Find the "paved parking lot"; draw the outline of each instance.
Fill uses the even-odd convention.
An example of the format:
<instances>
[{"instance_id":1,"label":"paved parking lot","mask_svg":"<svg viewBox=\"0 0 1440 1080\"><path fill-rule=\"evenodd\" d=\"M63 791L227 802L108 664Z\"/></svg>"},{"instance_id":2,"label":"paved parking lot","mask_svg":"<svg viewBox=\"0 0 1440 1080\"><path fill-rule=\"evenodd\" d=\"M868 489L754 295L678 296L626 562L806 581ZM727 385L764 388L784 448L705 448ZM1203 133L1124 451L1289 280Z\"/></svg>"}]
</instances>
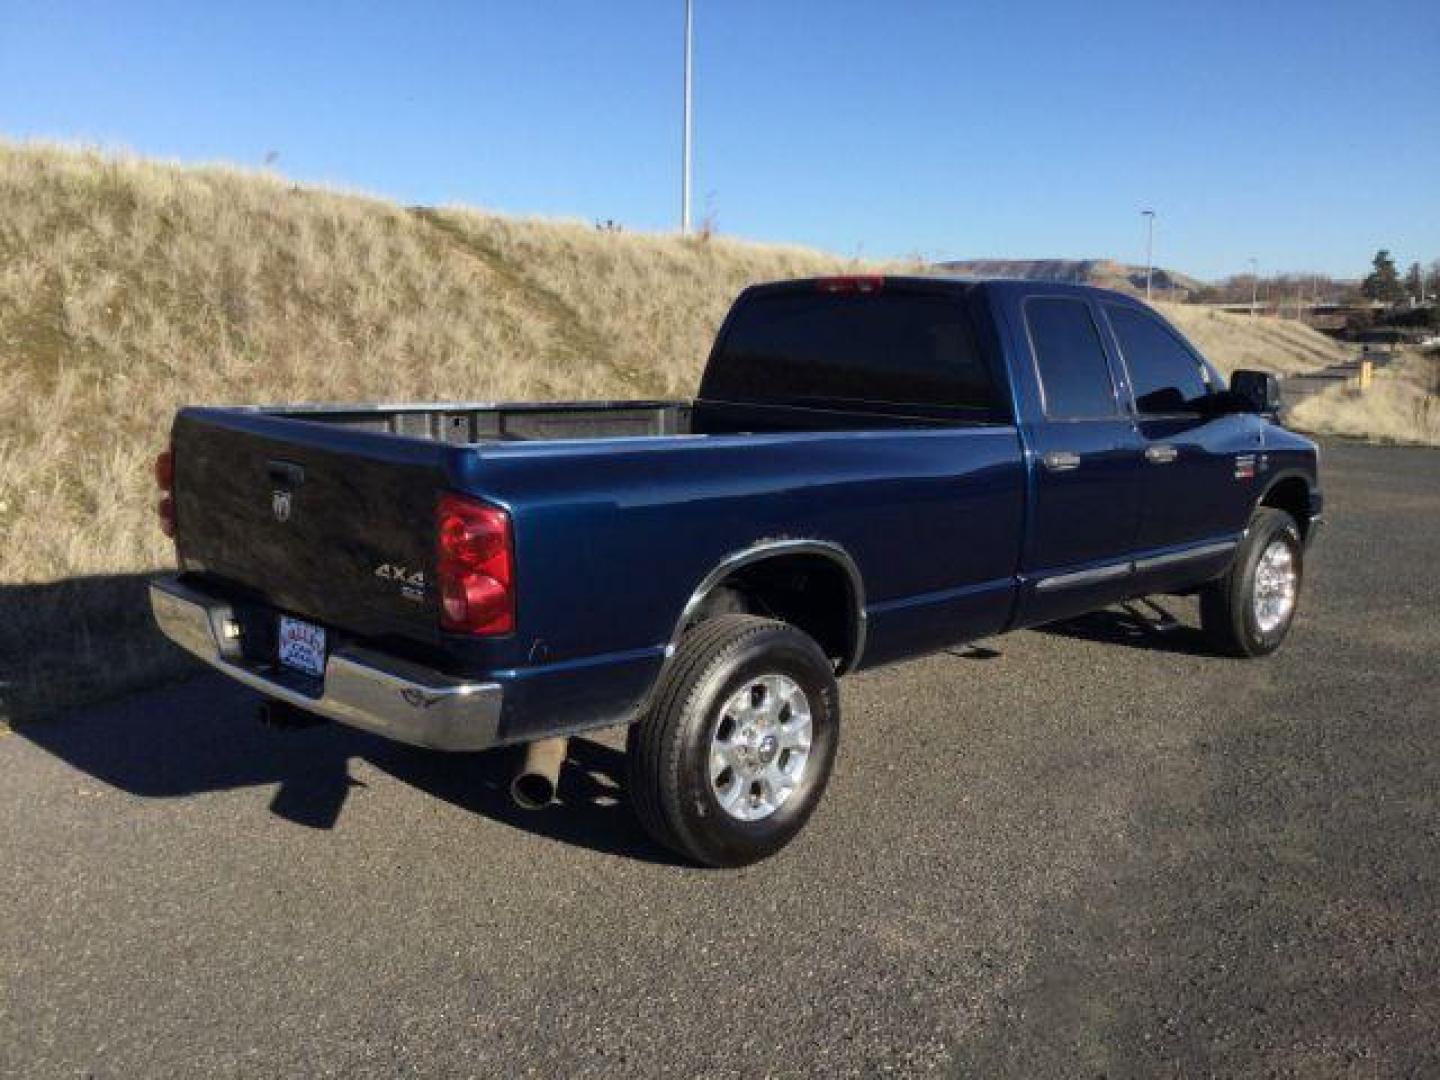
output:
<instances>
[{"instance_id":1,"label":"paved parking lot","mask_svg":"<svg viewBox=\"0 0 1440 1080\"><path fill-rule=\"evenodd\" d=\"M827 800L803 837L778 859L735 873L677 867L642 837L626 810L614 742L575 743L558 807L533 816L508 807L509 755L428 755L335 727L283 734L254 725L249 695L210 676L0 736L0 1074L17 1077L776 1074L1132 1075L1230 1073L1408 1075L1440 1072L1440 779L1435 733L1440 714L1440 452L1327 444L1324 459L1330 525L1314 553L1299 623L1281 654L1252 664L1210 657L1198 643L1193 603L1165 602L1187 625L1160 635L1119 610L846 680L842 752Z\"/></svg>"}]
</instances>

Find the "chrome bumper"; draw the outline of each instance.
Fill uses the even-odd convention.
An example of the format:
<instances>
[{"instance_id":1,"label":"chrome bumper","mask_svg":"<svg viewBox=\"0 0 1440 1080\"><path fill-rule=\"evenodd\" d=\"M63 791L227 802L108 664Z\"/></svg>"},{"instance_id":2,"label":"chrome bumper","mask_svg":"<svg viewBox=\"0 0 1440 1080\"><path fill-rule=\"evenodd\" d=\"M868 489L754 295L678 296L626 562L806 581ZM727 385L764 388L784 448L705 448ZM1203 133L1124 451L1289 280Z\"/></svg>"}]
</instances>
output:
<instances>
[{"instance_id":1,"label":"chrome bumper","mask_svg":"<svg viewBox=\"0 0 1440 1080\"><path fill-rule=\"evenodd\" d=\"M244 658L240 653L237 624L230 603L166 576L150 583L151 608L161 632L183 648L234 679L273 698L345 724L409 744L445 750L481 750L496 744L504 688L497 684L458 681L427 668L372 651L350 647L337 648L327 659L321 695L315 698L273 680L273 666Z\"/></svg>"}]
</instances>

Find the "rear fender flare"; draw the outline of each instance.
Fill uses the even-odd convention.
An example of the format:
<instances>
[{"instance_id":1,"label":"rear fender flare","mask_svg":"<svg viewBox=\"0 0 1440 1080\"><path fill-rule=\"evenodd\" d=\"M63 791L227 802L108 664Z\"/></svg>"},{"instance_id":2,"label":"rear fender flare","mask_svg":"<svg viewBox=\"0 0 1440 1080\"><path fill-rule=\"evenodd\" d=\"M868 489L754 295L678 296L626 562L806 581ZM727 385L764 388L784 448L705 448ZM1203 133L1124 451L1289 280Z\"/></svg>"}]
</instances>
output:
<instances>
[{"instance_id":1,"label":"rear fender flare","mask_svg":"<svg viewBox=\"0 0 1440 1080\"><path fill-rule=\"evenodd\" d=\"M637 718L647 709L658 687L663 685L670 665L685 631L708 597L739 569L770 559L799 555L818 555L834 563L844 572L849 583L851 617L849 648L837 670L838 675L854 669L862 658L866 636L866 613L863 580L857 564L843 547L830 541L803 539L783 539L762 541L728 555L715 565L697 584L683 608L664 652L664 661L651 686L637 706L632 719Z\"/></svg>"},{"instance_id":2,"label":"rear fender flare","mask_svg":"<svg viewBox=\"0 0 1440 1080\"><path fill-rule=\"evenodd\" d=\"M684 632L711 593L739 569L765 560L796 555L816 555L827 559L843 569L849 584L850 625L848 649L840 664L837 675L857 667L863 653L867 628L863 579L857 564L845 549L835 542L809 539L786 539L761 542L726 556L696 586L681 613L666 649L667 660L674 653Z\"/></svg>"}]
</instances>

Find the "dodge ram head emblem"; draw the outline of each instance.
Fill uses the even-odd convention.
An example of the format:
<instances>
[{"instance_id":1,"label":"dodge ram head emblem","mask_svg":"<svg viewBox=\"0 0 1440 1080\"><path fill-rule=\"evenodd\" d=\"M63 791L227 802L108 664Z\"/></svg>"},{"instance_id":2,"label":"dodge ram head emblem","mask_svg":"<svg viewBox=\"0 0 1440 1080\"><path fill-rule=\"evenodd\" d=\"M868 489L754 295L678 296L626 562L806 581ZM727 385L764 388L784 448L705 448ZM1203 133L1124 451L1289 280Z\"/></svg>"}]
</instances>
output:
<instances>
[{"instance_id":1,"label":"dodge ram head emblem","mask_svg":"<svg viewBox=\"0 0 1440 1080\"><path fill-rule=\"evenodd\" d=\"M291 513L291 501L292 495L290 491L281 489L272 491L272 511L276 520L282 523L288 521Z\"/></svg>"}]
</instances>

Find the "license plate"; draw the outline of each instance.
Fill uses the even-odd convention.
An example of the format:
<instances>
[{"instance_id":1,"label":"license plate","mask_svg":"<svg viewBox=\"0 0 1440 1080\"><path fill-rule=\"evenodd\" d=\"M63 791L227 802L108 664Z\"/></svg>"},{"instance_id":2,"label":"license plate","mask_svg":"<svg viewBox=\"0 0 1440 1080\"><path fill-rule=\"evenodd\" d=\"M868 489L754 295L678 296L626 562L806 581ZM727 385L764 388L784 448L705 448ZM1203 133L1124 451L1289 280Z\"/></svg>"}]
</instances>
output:
<instances>
[{"instance_id":1,"label":"license plate","mask_svg":"<svg viewBox=\"0 0 1440 1080\"><path fill-rule=\"evenodd\" d=\"M326 633L324 629L298 619L283 615L279 617L278 636L278 659L282 665L320 679L324 675L326 650L325 645Z\"/></svg>"}]
</instances>

